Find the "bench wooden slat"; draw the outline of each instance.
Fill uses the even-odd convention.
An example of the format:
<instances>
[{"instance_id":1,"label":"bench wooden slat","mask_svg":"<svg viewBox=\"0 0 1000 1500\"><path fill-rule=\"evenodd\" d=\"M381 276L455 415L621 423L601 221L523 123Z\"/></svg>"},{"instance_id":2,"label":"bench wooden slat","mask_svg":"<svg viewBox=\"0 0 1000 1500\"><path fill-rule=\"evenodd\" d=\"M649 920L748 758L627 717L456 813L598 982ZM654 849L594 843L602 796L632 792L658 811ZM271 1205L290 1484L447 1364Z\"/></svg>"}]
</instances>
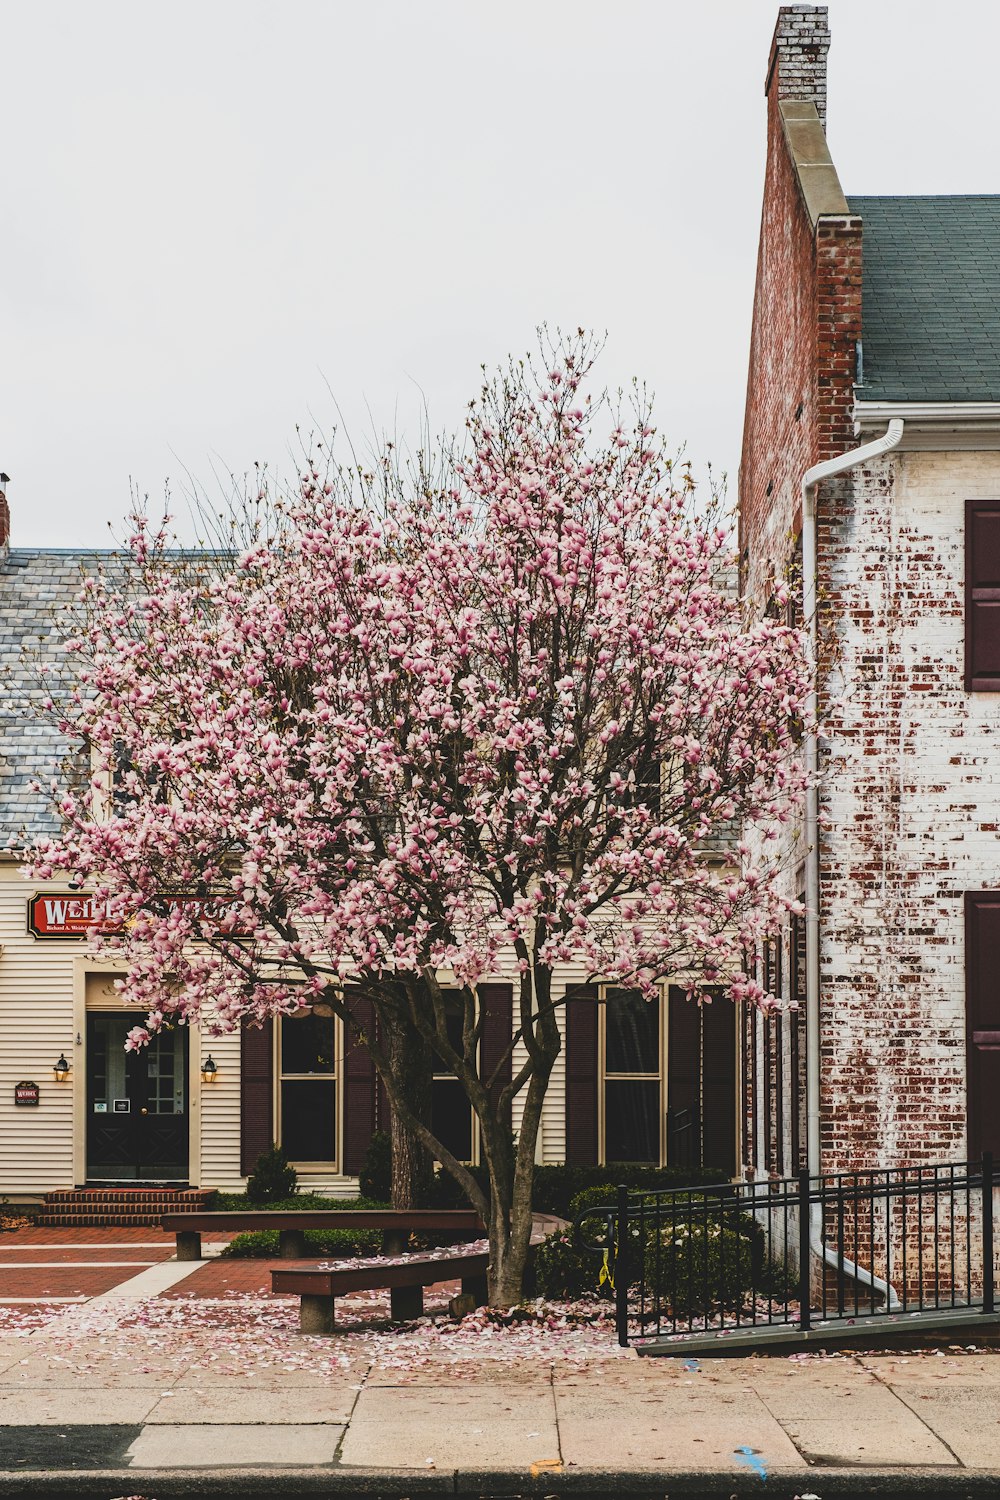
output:
<instances>
[{"instance_id":1,"label":"bench wooden slat","mask_svg":"<svg viewBox=\"0 0 1000 1500\"><path fill-rule=\"evenodd\" d=\"M253 1230L291 1228L314 1229L327 1228L432 1229L485 1230L480 1218L474 1209L460 1210L321 1210L277 1212L259 1211L210 1211L187 1213L170 1213L160 1216L160 1227L169 1232L204 1229L225 1230L244 1228Z\"/></svg>"},{"instance_id":2,"label":"bench wooden slat","mask_svg":"<svg viewBox=\"0 0 1000 1500\"><path fill-rule=\"evenodd\" d=\"M335 1297L354 1291L409 1286L432 1285L436 1283L485 1274L488 1268L488 1253L484 1251L462 1255L436 1258L412 1255L405 1262L380 1265L368 1261L358 1266L324 1270L318 1267L277 1268L271 1269L272 1291Z\"/></svg>"}]
</instances>

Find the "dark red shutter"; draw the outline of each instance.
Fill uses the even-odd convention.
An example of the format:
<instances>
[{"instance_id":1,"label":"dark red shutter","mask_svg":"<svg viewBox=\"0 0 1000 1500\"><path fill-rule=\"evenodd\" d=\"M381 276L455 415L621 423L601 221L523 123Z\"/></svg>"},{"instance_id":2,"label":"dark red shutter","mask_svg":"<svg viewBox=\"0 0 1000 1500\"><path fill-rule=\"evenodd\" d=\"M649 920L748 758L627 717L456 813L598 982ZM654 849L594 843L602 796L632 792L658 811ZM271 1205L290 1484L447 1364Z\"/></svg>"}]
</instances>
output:
<instances>
[{"instance_id":1,"label":"dark red shutter","mask_svg":"<svg viewBox=\"0 0 1000 1500\"><path fill-rule=\"evenodd\" d=\"M701 1043L702 1087L702 1161L705 1166L721 1169L732 1175L736 1173L737 1133L737 1028L739 1013L733 1002L722 992L713 990L713 1003L699 1007L702 1032Z\"/></svg>"},{"instance_id":2,"label":"dark red shutter","mask_svg":"<svg viewBox=\"0 0 1000 1500\"><path fill-rule=\"evenodd\" d=\"M970 1160L977 1160L985 1150L1000 1156L1000 985L996 982L1000 969L1000 892L968 893L966 900L966 996L968 1095L968 1152Z\"/></svg>"},{"instance_id":3,"label":"dark red shutter","mask_svg":"<svg viewBox=\"0 0 1000 1500\"><path fill-rule=\"evenodd\" d=\"M702 1113L700 1092L700 1008L695 1000L689 1000L683 987L671 986L668 993L667 1044L667 1165L692 1168L701 1162Z\"/></svg>"},{"instance_id":4,"label":"dark red shutter","mask_svg":"<svg viewBox=\"0 0 1000 1500\"><path fill-rule=\"evenodd\" d=\"M711 990L711 1002L700 1005L681 988L672 986L669 992L667 1097L668 1109L668 1165L689 1166L703 1165L736 1173L737 1055L737 1009L719 990Z\"/></svg>"},{"instance_id":5,"label":"dark red shutter","mask_svg":"<svg viewBox=\"0 0 1000 1500\"><path fill-rule=\"evenodd\" d=\"M345 1026L343 1085L344 1094L342 1171L348 1175L356 1175L361 1171L376 1123L376 1075L371 1055L360 1039L359 1032L370 1033L376 1021L373 1003L349 987L345 991L345 997L356 1025Z\"/></svg>"},{"instance_id":6,"label":"dark red shutter","mask_svg":"<svg viewBox=\"0 0 1000 1500\"><path fill-rule=\"evenodd\" d=\"M966 638L965 661L965 687L971 691L1000 691L1000 500L967 500L966 505L966 549L965 612Z\"/></svg>"},{"instance_id":7,"label":"dark red shutter","mask_svg":"<svg viewBox=\"0 0 1000 1500\"><path fill-rule=\"evenodd\" d=\"M598 1158L598 991L597 985L580 985L568 993L566 1004L566 1162L570 1165L596 1165Z\"/></svg>"},{"instance_id":8,"label":"dark red shutter","mask_svg":"<svg viewBox=\"0 0 1000 1500\"><path fill-rule=\"evenodd\" d=\"M480 1034L480 1069L484 1082L490 1079L504 1054L510 1047L513 1031L513 989L511 984L486 984L479 987L482 1024ZM494 1098L512 1079L512 1057L509 1052L500 1069L493 1087Z\"/></svg>"},{"instance_id":9,"label":"dark red shutter","mask_svg":"<svg viewBox=\"0 0 1000 1500\"><path fill-rule=\"evenodd\" d=\"M260 1154L270 1148L274 1138L273 1109L273 1021L269 1019L260 1027L244 1026L241 1035L241 1171L245 1177L251 1173Z\"/></svg>"}]
</instances>

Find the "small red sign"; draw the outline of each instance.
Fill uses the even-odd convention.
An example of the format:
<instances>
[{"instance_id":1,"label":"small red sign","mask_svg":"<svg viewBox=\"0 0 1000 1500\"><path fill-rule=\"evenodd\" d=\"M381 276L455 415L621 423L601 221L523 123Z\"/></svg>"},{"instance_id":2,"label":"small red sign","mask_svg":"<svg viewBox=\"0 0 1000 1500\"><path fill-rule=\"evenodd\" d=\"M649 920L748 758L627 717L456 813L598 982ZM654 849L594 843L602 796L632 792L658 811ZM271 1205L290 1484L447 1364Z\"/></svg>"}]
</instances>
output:
<instances>
[{"instance_id":1,"label":"small red sign","mask_svg":"<svg viewBox=\"0 0 1000 1500\"><path fill-rule=\"evenodd\" d=\"M38 1106L40 1099L40 1090L37 1083L29 1081L22 1081L15 1084L14 1091L14 1100L15 1106Z\"/></svg>"},{"instance_id":2,"label":"small red sign","mask_svg":"<svg viewBox=\"0 0 1000 1500\"><path fill-rule=\"evenodd\" d=\"M34 895L28 902L27 924L29 933L37 938L52 939L80 938L95 930L111 934L122 930L110 920L105 906L92 896L74 893L47 893ZM232 898L181 894L164 896L161 900L166 909L182 906L194 909L194 914L221 930L223 924L238 908L239 903Z\"/></svg>"}]
</instances>

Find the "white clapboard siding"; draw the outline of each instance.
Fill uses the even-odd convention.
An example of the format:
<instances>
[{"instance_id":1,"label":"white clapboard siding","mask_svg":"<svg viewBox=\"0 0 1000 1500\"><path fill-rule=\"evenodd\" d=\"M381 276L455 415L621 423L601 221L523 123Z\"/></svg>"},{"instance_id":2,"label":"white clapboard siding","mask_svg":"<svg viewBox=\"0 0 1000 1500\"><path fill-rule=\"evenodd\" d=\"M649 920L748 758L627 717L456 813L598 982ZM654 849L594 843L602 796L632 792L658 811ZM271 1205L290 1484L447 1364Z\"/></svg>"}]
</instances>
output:
<instances>
[{"instance_id":1,"label":"white clapboard siding","mask_svg":"<svg viewBox=\"0 0 1000 1500\"><path fill-rule=\"evenodd\" d=\"M240 1169L240 1139L241 1117L240 1084L240 1036L237 1032L226 1036L201 1038L202 1060L210 1053L218 1068L217 1082L201 1086L201 1133L199 1186L239 1192L245 1182Z\"/></svg>"},{"instance_id":2,"label":"white clapboard siding","mask_svg":"<svg viewBox=\"0 0 1000 1500\"><path fill-rule=\"evenodd\" d=\"M0 865L0 1135L0 1195L34 1194L45 1190L73 1187L73 1082L55 1083L52 1066L62 1051L75 1070L83 1049L76 1047L73 1020L73 956L77 943L38 943L27 934L27 900L40 887L25 882L14 864ZM14 1087L21 1079L39 1083L41 1094L39 1107L14 1107Z\"/></svg>"}]
</instances>

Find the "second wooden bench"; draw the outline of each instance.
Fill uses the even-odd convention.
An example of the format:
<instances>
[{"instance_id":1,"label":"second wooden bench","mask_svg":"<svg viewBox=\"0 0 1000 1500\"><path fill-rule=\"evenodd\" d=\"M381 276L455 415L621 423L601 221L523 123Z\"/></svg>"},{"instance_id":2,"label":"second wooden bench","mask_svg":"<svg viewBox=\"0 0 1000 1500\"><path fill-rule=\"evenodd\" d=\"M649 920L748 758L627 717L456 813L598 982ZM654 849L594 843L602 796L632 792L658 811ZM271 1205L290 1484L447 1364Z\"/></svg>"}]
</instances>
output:
<instances>
[{"instance_id":1,"label":"second wooden bench","mask_svg":"<svg viewBox=\"0 0 1000 1500\"><path fill-rule=\"evenodd\" d=\"M302 1259L306 1254L304 1233L308 1229L381 1229L383 1254L394 1255L404 1253L411 1232L456 1232L472 1235L484 1234L484 1225L473 1209L439 1210L371 1210L344 1209L276 1212L260 1211L203 1211L162 1215L160 1222L161 1228L176 1235L176 1258L180 1261L201 1259L201 1231L230 1232L277 1230L279 1235L279 1256L284 1259Z\"/></svg>"}]
</instances>

